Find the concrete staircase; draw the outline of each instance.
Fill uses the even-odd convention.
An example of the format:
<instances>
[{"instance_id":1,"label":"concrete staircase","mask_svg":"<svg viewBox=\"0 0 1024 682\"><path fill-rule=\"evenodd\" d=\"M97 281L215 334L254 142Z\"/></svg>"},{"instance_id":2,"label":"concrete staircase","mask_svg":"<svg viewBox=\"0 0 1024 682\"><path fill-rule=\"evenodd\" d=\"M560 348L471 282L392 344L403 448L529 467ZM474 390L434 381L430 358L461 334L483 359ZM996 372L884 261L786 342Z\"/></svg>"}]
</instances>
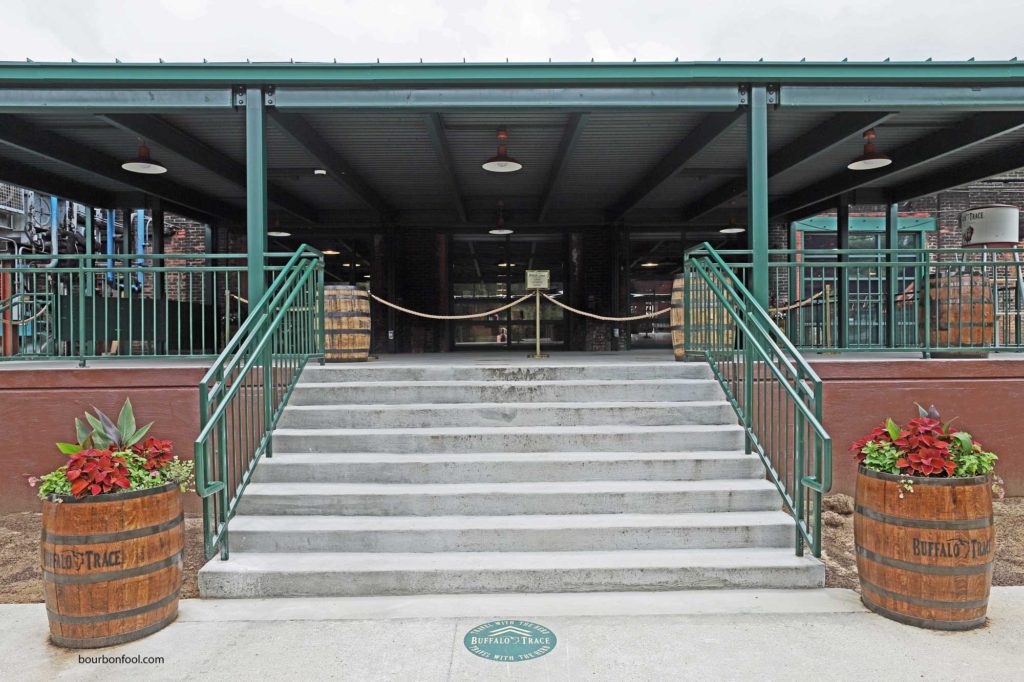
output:
<instances>
[{"instance_id":1,"label":"concrete staircase","mask_svg":"<svg viewBox=\"0 0 1024 682\"><path fill-rule=\"evenodd\" d=\"M200 572L200 590L204 597L352 596L436 593L667 590L722 587L821 587L825 581L822 562L793 554L794 526L756 457L744 454L742 431L706 365L665 362L606 362L535 366L490 366L455 364L329 366L306 369L274 436L274 457L261 461L230 526L231 559L210 561Z\"/></svg>"}]
</instances>

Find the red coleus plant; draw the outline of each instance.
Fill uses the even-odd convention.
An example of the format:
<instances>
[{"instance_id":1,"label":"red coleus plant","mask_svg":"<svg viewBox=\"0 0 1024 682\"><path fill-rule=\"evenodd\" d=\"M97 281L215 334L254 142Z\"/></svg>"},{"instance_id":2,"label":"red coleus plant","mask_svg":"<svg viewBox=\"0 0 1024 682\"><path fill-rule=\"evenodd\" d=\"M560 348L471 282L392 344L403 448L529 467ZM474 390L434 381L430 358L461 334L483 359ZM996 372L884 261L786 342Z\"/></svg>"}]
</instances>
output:
<instances>
[{"instance_id":1,"label":"red coleus plant","mask_svg":"<svg viewBox=\"0 0 1024 682\"><path fill-rule=\"evenodd\" d=\"M172 442L169 440L150 437L141 442L134 445L131 449L134 453L139 455L145 458L144 468L151 471L160 469L172 461L173 457L172 450Z\"/></svg>"},{"instance_id":2,"label":"red coleus plant","mask_svg":"<svg viewBox=\"0 0 1024 682\"><path fill-rule=\"evenodd\" d=\"M124 458L115 455L109 450L99 450L92 447L70 455L66 467L66 476L71 485L71 493L77 498L111 492L118 488L123 489L130 488L128 465Z\"/></svg>"}]
</instances>

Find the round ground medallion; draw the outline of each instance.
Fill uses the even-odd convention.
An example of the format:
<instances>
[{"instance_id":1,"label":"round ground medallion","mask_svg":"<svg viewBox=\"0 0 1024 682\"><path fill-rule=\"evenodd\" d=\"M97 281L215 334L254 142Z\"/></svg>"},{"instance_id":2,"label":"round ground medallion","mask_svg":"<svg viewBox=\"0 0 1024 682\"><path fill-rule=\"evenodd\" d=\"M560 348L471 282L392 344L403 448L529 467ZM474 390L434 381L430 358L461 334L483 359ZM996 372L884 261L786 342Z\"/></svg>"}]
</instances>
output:
<instances>
[{"instance_id":1,"label":"round ground medallion","mask_svg":"<svg viewBox=\"0 0 1024 682\"><path fill-rule=\"evenodd\" d=\"M502 662L517 662L535 659L550 652L556 645L556 637L551 630L535 623L518 620L498 620L485 623L473 628L465 635L464 644L471 653L482 658Z\"/></svg>"}]
</instances>

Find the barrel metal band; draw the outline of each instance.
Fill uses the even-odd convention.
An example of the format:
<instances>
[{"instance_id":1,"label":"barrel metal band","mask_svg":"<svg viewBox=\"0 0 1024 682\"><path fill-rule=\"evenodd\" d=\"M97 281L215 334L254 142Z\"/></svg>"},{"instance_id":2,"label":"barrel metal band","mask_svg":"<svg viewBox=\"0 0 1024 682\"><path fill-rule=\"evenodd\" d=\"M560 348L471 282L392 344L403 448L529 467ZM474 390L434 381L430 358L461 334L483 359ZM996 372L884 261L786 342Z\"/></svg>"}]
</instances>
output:
<instances>
[{"instance_id":1,"label":"barrel metal band","mask_svg":"<svg viewBox=\"0 0 1024 682\"><path fill-rule=\"evenodd\" d=\"M75 638L62 636L51 633L51 639L56 645L72 648L97 648L110 646L136 640L158 631L165 627L176 619L178 615L177 608L172 613L160 621L134 631L105 637L85 638Z\"/></svg>"},{"instance_id":2,"label":"barrel metal band","mask_svg":"<svg viewBox=\"0 0 1024 682\"><path fill-rule=\"evenodd\" d=\"M42 542L48 542L54 544L94 544L124 541L162 532L169 530L183 523L185 517L181 514L175 518L169 521L154 525L141 528L117 532L82 535L70 535L52 534L43 529Z\"/></svg>"},{"instance_id":3,"label":"barrel metal band","mask_svg":"<svg viewBox=\"0 0 1024 682\"><path fill-rule=\"evenodd\" d=\"M862 595L862 601L866 607L872 611L898 622L925 628L955 631L971 629L978 627L984 624L986 620L985 616L971 620L949 621L916 617L897 612L882 606Z\"/></svg>"},{"instance_id":4,"label":"barrel metal band","mask_svg":"<svg viewBox=\"0 0 1024 682\"><path fill-rule=\"evenodd\" d=\"M162 599L142 606L117 612L94 615L85 615L81 616L62 614L47 609L48 616L51 621L73 624L89 624L137 616L163 607L175 601L180 596L180 587Z\"/></svg>"},{"instance_id":5,"label":"barrel metal band","mask_svg":"<svg viewBox=\"0 0 1024 682\"><path fill-rule=\"evenodd\" d=\"M369 335L372 331L368 329L349 329L331 329L325 330L325 333L329 335Z\"/></svg>"},{"instance_id":6,"label":"barrel metal band","mask_svg":"<svg viewBox=\"0 0 1024 682\"><path fill-rule=\"evenodd\" d=\"M989 517L961 520L952 520L916 519L891 515L857 504L854 508L856 512L867 518L892 525L911 528L962 530L975 530L990 527L993 523L993 518Z\"/></svg>"},{"instance_id":7,"label":"barrel metal band","mask_svg":"<svg viewBox=\"0 0 1024 682\"><path fill-rule=\"evenodd\" d=\"M899 601L922 607L957 609L974 609L986 607L989 599L983 599L959 602L928 599L896 593L876 585L860 576L862 586L880 595Z\"/></svg>"},{"instance_id":8,"label":"barrel metal band","mask_svg":"<svg viewBox=\"0 0 1024 682\"><path fill-rule=\"evenodd\" d=\"M174 565L181 567L183 560L183 552L180 551L170 557L150 564L130 569L94 574L56 574L44 570L44 580L59 584L87 584L117 580L149 574Z\"/></svg>"},{"instance_id":9,"label":"barrel metal band","mask_svg":"<svg viewBox=\"0 0 1024 682\"><path fill-rule=\"evenodd\" d=\"M858 554L870 560L886 566L928 574L953 576L983 574L992 570L992 561L983 564L962 566L940 566L901 561L879 555L858 545L856 549Z\"/></svg>"},{"instance_id":10,"label":"barrel metal band","mask_svg":"<svg viewBox=\"0 0 1024 682\"><path fill-rule=\"evenodd\" d=\"M365 317L369 315L368 311L329 311L324 313L327 318L338 318L361 317Z\"/></svg>"}]
</instances>

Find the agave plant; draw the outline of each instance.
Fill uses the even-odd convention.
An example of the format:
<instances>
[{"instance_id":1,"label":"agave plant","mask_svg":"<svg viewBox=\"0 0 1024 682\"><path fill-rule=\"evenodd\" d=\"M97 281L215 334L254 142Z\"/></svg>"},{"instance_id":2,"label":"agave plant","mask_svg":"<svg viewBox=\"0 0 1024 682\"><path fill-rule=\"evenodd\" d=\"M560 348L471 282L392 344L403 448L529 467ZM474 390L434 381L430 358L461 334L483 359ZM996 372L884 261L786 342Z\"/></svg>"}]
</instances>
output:
<instances>
[{"instance_id":1,"label":"agave plant","mask_svg":"<svg viewBox=\"0 0 1024 682\"><path fill-rule=\"evenodd\" d=\"M84 416L87 425L77 418L74 421L78 443L61 442L56 445L62 453L71 455L90 448L115 452L124 452L142 440L153 424L153 421L141 427L137 426L130 398L126 400L120 411L116 424L100 410L92 407L96 415L86 412Z\"/></svg>"}]
</instances>

